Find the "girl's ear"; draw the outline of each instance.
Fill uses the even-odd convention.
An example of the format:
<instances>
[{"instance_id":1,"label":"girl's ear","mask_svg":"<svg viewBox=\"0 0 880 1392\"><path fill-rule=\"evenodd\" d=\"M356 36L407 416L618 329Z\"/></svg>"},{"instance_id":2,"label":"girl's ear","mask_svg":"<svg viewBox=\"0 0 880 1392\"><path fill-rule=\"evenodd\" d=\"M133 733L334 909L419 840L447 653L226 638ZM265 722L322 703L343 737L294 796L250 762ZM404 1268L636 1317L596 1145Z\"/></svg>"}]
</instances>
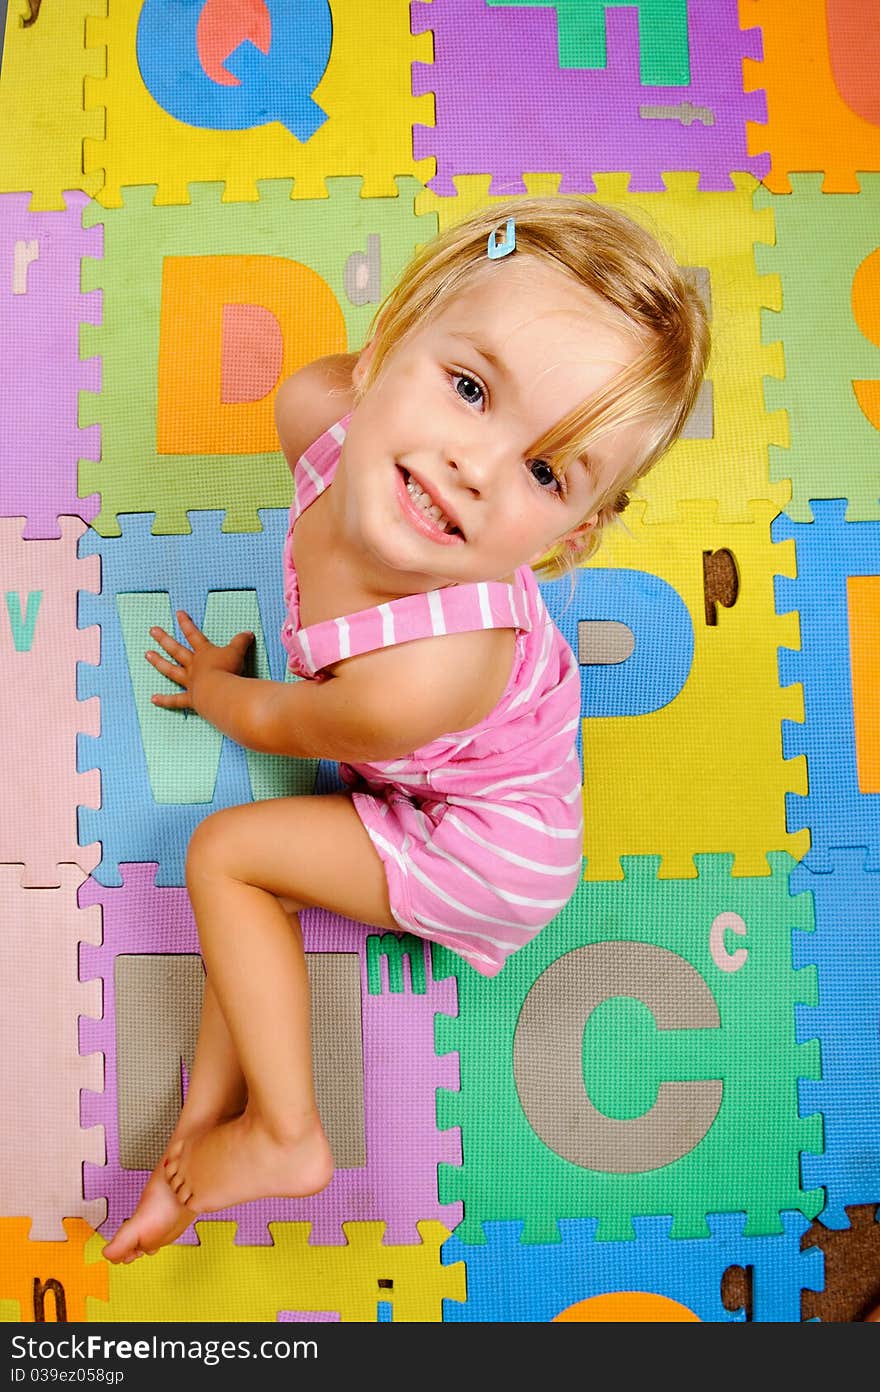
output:
<instances>
[{"instance_id":1,"label":"girl's ear","mask_svg":"<svg viewBox=\"0 0 880 1392\"><path fill-rule=\"evenodd\" d=\"M362 349L352 370L352 382L358 388L365 376L374 352L376 344L376 340L374 336Z\"/></svg>"},{"instance_id":2,"label":"girl's ear","mask_svg":"<svg viewBox=\"0 0 880 1392\"><path fill-rule=\"evenodd\" d=\"M568 533L564 540L578 550L583 539L588 534L595 529L599 521L599 515L597 513L582 522Z\"/></svg>"},{"instance_id":3,"label":"girl's ear","mask_svg":"<svg viewBox=\"0 0 880 1392\"><path fill-rule=\"evenodd\" d=\"M376 349L378 337L384 320L384 316L377 322L372 336L364 346L359 355L356 363L352 371L352 380L355 387L359 387L366 374Z\"/></svg>"},{"instance_id":4,"label":"girl's ear","mask_svg":"<svg viewBox=\"0 0 880 1392\"><path fill-rule=\"evenodd\" d=\"M590 518L586 519L565 535L563 541L574 550L580 550L580 540L595 528L599 520L598 514L594 514ZM530 559L529 564L533 565L540 560L546 552L538 554Z\"/></svg>"}]
</instances>

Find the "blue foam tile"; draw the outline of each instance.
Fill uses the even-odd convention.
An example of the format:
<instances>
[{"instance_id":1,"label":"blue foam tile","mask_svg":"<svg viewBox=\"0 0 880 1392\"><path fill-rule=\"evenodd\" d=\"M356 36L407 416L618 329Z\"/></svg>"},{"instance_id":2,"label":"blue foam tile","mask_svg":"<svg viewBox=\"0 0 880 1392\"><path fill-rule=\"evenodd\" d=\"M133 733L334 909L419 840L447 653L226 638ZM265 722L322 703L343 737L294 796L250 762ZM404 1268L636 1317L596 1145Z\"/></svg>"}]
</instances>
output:
<instances>
[{"instance_id":1,"label":"blue foam tile","mask_svg":"<svg viewBox=\"0 0 880 1392\"><path fill-rule=\"evenodd\" d=\"M795 1006L798 1039L818 1038L821 1058L821 1080L800 1079L799 1090L801 1114L821 1112L824 1123L824 1152L820 1155L802 1154L804 1185L826 1189L826 1206L820 1217L825 1227L848 1228L847 1205L875 1203L880 1199L880 938L878 934L879 872L867 870L865 848L832 850L829 873L812 873L806 863L797 866L791 876L792 893L813 892L816 928L812 935L796 934L793 951L795 965L815 964L818 982L818 1006Z\"/></svg>"},{"instance_id":2,"label":"blue foam tile","mask_svg":"<svg viewBox=\"0 0 880 1392\"><path fill-rule=\"evenodd\" d=\"M787 795L788 829L793 832L808 826L812 842L808 861L817 871L828 865L827 854L835 846L863 846L868 849L870 869L880 869L880 793L860 792L856 759L849 651L847 583L848 577L880 575L880 522L845 522L845 500L814 501L815 522L797 525L782 515L772 525L773 541L795 540L798 579L776 579L777 611L797 611L800 622L800 650L780 650L779 665L781 684L803 683L805 723L783 721L784 757L806 755L809 793Z\"/></svg>"},{"instance_id":3,"label":"blue foam tile","mask_svg":"<svg viewBox=\"0 0 880 1392\"><path fill-rule=\"evenodd\" d=\"M722 1276L731 1265L751 1270L753 1322L800 1322L802 1289L822 1290L825 1258L817 1247L801 1252L801 1239L810 1225L801 1213L785 1212L780 1235L744 1237L744 1215L734 1213L708 1215L709 1236L695 1239L670 1238L671 1218L635 1218L633 1241L597 1241L595 1219L559 1220L560 1242L544 1244L521 1243L522 1224L515 1222L485 1222L485 1245L467 1245L454 1235L441 1248L443 1264L462 1261L466 1264L467 1302L444 1301L445 1322L548 1322L577 1303L608 1293L644 1292L662 1296L685 1307L704 1322L744 1322L745 1310L729 1311L721 1301Z\"/></svg>"},{"instance_id":4,"label":"blue foam tile","mask_svg":"<svg viewBox=\"0 0 880 1392\"><path fill-rule=\"evenodd\" d=\"M172 614L181 607L217 642L226 642L235 631L246 628L255 631L256 675L284 679L287 659L279 637L284 615L281 555L287 524L287 509L263 510L261 533L221 533L222 512L191 513L191 534L153 536L151 513L121 516L122 536L105 538L91 530L80 540L80 554L101 556L101 593L79 595L79 627L96 624L101 628L100 665L78 664L78 696L100 698L101 734L78 737L78 769L99 768L101 776L101 807L79 809L80 841L102 843L102 859L94 874L101 884L120 885L120 863L157 862L157 885L183 884L186 845L197 823L214 810L264 797L313 791L319 761L288 759L246 751L191 713L163 710L149 704L149 692L175 688L145 663L143 649L157 644L148 636L149 623L174 628ZM126 645L125 616L134 604L144 611L138 630L139 646Z\"/></svg>"}]
</instances>

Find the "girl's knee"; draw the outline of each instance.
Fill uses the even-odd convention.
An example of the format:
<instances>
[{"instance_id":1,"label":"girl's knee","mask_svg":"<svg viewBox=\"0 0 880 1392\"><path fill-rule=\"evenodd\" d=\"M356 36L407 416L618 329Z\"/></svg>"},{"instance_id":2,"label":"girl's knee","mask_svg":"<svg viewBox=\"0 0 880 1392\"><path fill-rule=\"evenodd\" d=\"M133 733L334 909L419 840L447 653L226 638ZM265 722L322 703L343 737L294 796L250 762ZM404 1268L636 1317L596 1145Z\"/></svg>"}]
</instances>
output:
<instances>
[{"instance_id":1,"label":"girl's knee","mask_svg":"<svg viewBox=\"0 0 880 1392\"><path fill-rule=\"evenodd\" d=\"M194 872L221 871L228 870L230 853L232 846L230 821L226 808L210 815L197 825L189 841L186 859L186 870L187 880Z\"/></svg>"}]
</instances>

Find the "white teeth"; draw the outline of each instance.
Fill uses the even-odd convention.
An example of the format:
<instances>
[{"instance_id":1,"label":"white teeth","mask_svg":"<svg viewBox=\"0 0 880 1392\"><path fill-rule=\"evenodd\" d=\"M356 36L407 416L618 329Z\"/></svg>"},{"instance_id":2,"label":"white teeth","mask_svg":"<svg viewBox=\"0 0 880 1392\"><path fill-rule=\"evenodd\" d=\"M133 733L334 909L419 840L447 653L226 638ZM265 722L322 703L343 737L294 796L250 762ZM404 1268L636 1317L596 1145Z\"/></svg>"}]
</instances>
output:
<instances>
[{"instance_id":1,"label":"white teeth","mask_svg":"<svg viewBox=\"0 0 880 1392\"><path fill-rule=\"evenodd\" d=\"M453 525L438 505L433 504L429 494L422 490L415 480L409 477L406 483L407 490L415 503L430 517L435 521L441 530L445 531L450 529Z\"/></svg>"}]
</instances>

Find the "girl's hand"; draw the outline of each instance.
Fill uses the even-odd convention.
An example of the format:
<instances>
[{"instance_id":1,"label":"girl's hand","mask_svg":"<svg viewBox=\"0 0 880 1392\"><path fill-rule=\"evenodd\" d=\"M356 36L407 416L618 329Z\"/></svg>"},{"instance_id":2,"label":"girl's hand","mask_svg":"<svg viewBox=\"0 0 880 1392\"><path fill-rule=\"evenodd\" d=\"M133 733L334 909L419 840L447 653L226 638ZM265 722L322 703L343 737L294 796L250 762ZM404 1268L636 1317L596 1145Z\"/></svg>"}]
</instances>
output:
<instances>
[{"instance_id":1,"label":"girl's hand","mask_svg":"<svg viewBox=\"0 0 880 1392\"><path fill-rule=\"evenodd\" d=\"M155 669L183 688L180 694L154 694L151 699L154 704L171 709L190 709L198 711L198 683L210 672L219 671L236 675L240 673L247 652L255 636L248 632L239 633L224 647L217 647L209 641L185 611L177 611L177 617L181 630L190 645L189 649L159 627L150 628L150 634L169 656L170 660L153 651L146 651L145 658Z\"/></svg>"}]
</instances>

